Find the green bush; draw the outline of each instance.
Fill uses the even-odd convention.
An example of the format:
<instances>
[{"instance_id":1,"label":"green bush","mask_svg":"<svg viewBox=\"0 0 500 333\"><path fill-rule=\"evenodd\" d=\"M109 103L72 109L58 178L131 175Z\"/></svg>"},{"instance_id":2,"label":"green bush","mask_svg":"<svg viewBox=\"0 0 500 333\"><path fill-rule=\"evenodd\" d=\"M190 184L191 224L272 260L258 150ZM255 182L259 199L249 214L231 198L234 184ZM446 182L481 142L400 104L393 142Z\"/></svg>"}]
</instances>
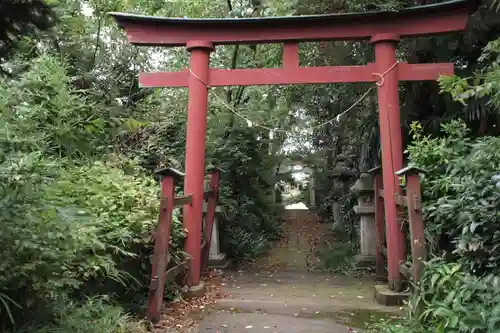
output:
<instances>
[{"instance_id":1,"label":"green bush","mask_svg":"<svg viewBox=\"0 0 500 333\"><path fill-rule=\"evenodd\" d=\"M104 246L101 251L112 258L118 269L128 277L130 283L134 278L138 283L133 285L143 288L148 284L150 276L152 245L151 239L152 233L158 222L159 196L159 186L152 177L147 176L137 167L128 174L120 168L100 162L96 162L92 165L72 167L61 173L59 179L46 190L46 198L61 210L66 210L70 207L78 207L77 215L83 220L91 221L93 228L92 232L96 234L99 240ZM182 250L184 233L178 210L174 210L171 234L172 244L170 248L170 258L172 262L180 262L184 257ZM109 293L111 286L103 285L102 279L93 279L93 287L100 286L97 290ZM119 288L118 292L123 296L124 290ZM93 293L97 291L90 289L86 292ZM133 163L129 163L129 168L134 167Z\"/></svg>"},{"instance_id":2,"label":"green bush","mask_svg":"<svg viewBox=\"0 0 500 333\"><path fill-rule=\"evenodd\" d=\"M433 138L423 135L419 124L413 124L412 130L414 141L408 148L411 163L428 170L422 182L426 231L433 250L446 250L450 256L462 264L464 269L478 275L485 273L500 274L500 256L497 251L500 239L500 137L485 137L474 140L467 137L468 130L462 121L454 121L442 126L444 134L444 138ZM451 240L451 247L446 244L447 240Z\"/></svg>"},{"instance_id":3,"label":"green bush","mask_svg":"<svg viewBox=\"0 0 500 333\"><path fill-rule=\"evenodd\" d=\"M498 253L498 245L500 241L500 138L496 137L469 138L467 126L462 121L453 121L442 125L444 137L438 138L423 135L421 127L417 124L412 125L413 142L408 148L410 162L429 171L422 180L426 233L431 245L431 250L436 254L443 249L446 257L429 261L420 283L414 286L415 290L410 303L409 320L399 325L383 325L379 331L387 333L426 332L455 333L470 332L475 333L500 332L500 257Z\"/></svg>"},{"instance_id":4,"label":"green bush","mask_svg":"<svg viewBox=\"0 0 500 333\"><path fill-rule=\"evenodd\" d=\"M387 333L425 332L454 333L491 333L500 331L500 277L493 275L488 275L480 277L467 273L459 263L448 263L440 258L436 258L427 263L421 282L415 289L409 304L409 317L407 322L396 325L380 325L378 332Z\"/></svg>"},{"instance_id":5,"label":"green bush","mask_svg":"<svg viewBox=\"0 0 500 333\"><path fill-rule=\"evenodd\" d=\"M355 246L349 242L336 242L331 244L326 248L319 249L317 254L321 261L321 265L323 269L330 272L341 273L352 273L356 263L354 259L356 252Z\"/></svg>"},{"instance_id":6,"label":"green bush","mask_svg":"<svg viewBox=\"0 0 500 333\"><path fill-rule=\"evenodd\" d=\"M0 165L0 176L2 183L2 194L0 221L2 228L0 235L3 250L0 254L0 294L3 301L0 305L0 314L5 316L21 307L24 315L32 311L40 317L51 316L54 307L77 291L86 293L121 291L120 296L124 296L125 286L137 286L138 281L144 286L150 272L150 236L158 217L158 186L152 178L140 174L128 175L118 168L98 163L88 166L74 166L60 171L61 163L51 162L32 154L18 159L4 156L4 163ZM182 255L178 250L183 238L183 231L177 215L174 215L173 235L173 260Z\"/></svg>"},{"instance_id":7,"label":"green bush","mask_svg":"<svg viewBox=\"0 0 500 333\"><path fill-rule=\"evenodd\" d=\"M439 259L435 259L428 263L420 285L413 300L415 313L419 315L419 320L436 328L438 332L465 332L500 332L500 277L491 274L483 277L478 277L464 271L462 265L454 263L446 263Z\"/></svg>"},{"instance_id":8,"label":"green bush","mask_svg":"<svg viewBox=\"0 0 500 333\"><path fill-rule=\"evenodd\" d=\"M99 267L102 274L118 277L119 273L115 269L113 261L109 257L97 254L96 250L103 248L103 244L95 233L85 231L96 227L92 222L82 223L63 213L42 198L44 189L53 178L57 163L46 161L32 154L23 157L11 156L3 156L4 160L0 167L1 189L2 193L0 221L2 228L0 235L2 250L0 254L0 293L7 295L22 307L24 312L37 307L46 308L46 303L62 297L80 286L84 277L98 273L94 267ZM2 314L8 313L9 303L3 303Z\"/></svg>"},{"instance_id":9,"label":"green bush","mask_svg":"<svg viewBox=\"0 0 500 333\"><path fill-rule=\"evenodd\" d=\"M15 145L16 149L22 150L41 151L46 155L51 155L60 157L79 158L96 154L101 155L111 148L107 144L116 132L114 128L118 127L121 120L113 116L113 109L108 106L106 112L87 96L89 92L78 91L74 86L65 66L59 59L48 56L41 56L30 62L30 70L25 72L16 80L9 81L4 85L0 85L0 109L2 120L15 127L15 132L11 133L6 141L11 145L17 144L20 137L24 140L25 145Z\"/></svg>"},{"instance_id":10,"label":"green bush","mask_svg":"<svg viewBox=\"0 0 500 333\"><path fill-rule=\"evenodd\" d=\"M132 174L127 174L121 169L111 165L107 165L102 162L96 162L89 166L78 166L70 168L61 173L60 177L46 190L46 198L54 205L63 210L67 207L76 207L80 210L76 213L82 218L90 221L98 227L93 231L98 234L99 238L108 248L110 253L133 255L123 249L132 249L136 243L142 246L148 243L152 232L158 221L159 197L159 187L157 182L151 177L137 171ZM174 257L181 255L176 251L181 247L184 236L177 209L173 215L172 244Z\"/></svg>"},{"instance_id":11,"label":"green bush","mask_svg":"<svg viewBox=\"0 0 500 333\"><path fill-rule=\"evenodd\" d=\"M89 298L82 304L69 304L57 318L54 323L40 329L30 330L27 332L40 333L114 333L147 333L145 325L124 312L122 308L111 304L105 297L95 297Z\"/></svg>"}]
</instances>

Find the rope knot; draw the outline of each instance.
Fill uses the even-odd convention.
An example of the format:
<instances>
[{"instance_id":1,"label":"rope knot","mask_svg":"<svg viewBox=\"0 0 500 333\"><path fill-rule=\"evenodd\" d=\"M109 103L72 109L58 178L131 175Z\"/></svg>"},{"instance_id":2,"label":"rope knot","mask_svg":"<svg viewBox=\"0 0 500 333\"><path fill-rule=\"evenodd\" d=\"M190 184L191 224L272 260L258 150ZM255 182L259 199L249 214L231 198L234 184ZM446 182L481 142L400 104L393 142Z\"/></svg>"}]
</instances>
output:
<instances>
[{"instance_id":1,"label":"rope knot","mask_svg":"<svg viewBox=\"0 0 500 333\"><path fill-rule=\"evenodd\" d=\"M378 87L383 86L384 82L384 77L397 66L398 62L396 61L393 65L382 74L378 73L379 72L372 73L372 75L377 77L375 83Z\"/></svg>"}]
</instances>

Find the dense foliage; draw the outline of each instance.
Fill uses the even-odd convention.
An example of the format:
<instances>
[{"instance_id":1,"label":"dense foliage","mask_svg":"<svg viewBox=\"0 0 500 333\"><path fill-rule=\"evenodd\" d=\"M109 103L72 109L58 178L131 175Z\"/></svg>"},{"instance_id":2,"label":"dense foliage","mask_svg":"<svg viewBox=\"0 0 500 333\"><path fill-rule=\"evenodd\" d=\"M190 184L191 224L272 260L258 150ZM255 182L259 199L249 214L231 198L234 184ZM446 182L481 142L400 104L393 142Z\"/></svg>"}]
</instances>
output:
<instances>
[{"instance_id":1,"label":"dense foliage","mask_svg":"<svg viewBox=\"0 0 500 333\"><path fill-rule=\"evenodd\" d=\"M425 219L430 242L438 250L445 250L449 252L448 257L460 261L466 270L480 275L488 272L498 274L500 257L496 256L500 233L499 224L500 191L498 183L500 179L498 166L500 165L500 137L485 137L474 140L467 137L468 132L464 123L456 121L443 126L444 138L434 138L423 136L416 125L414 135L415 141L408 149L413 163L428 169L428 174L424 180Z\"/></svg>"},{"instance_id":2,"label":"dense foliage","mask_svg":"<svg viewBox=\"0 0 500 333\"><path fill-rule=\"evenodd\" d=\"M429 3L421 0L389 1L271 0L187 1L131 1L62 0L56 1L4 1L0 3L0 171L2 187L0 245L0 321L5 329L23 326L48 332L139 332L142 328L132 323L122 309L125 303L142 303L150 267L151 233L157 219L159 188L152 171L165 165L183 169L187 95L185 90L148 90L137 87L138 71L177 70L186 66L189 55L184 51L132 47L106 12L119 11L182 17L236 17L338 13L351 11L388 10ZM449 287L464 290L463 308L453 308L459 315L475 307L496 313L491 302L467 295L472 280L486 290L498 283L487 274L498 274L499 260L495 253L498 235L498 177L500 116L498 112L498 14L484 5L472 18L466 34L404 41L398 55L412 62L455 61L460 76L441 80L441 88L452 96L440 95L435 82L402 84L402 127L407 141L414 141L409 149L411 161L431 170L424 183L427 229L436 254L445 249L447 259L461 264L431 264L423 284L433 287L416 293L429 312L412 322L418 330L426 323L462 329L473 327L438 308ZM320 214L331 221L334 205L343 218L334 225L347 234L343 253L355 253L357 228L352 208L357 199L347 190L356 179L352 177L339 187L333 173L341 160L354 171L362 164L378 165L379 148L376 97L371 93L339 121L330 121L361 98L368 88L367 84L282 87L237 87L211 89L207 139L207 163L226 169L221 185L222 248L236 263L262 254L280 234L279 207L274 204L273 190L291 177L276 174L282 165L297 160L315 170L316 199ZM374 60L370 45L363 42L324 42L301 44L301 65L308 66L365 64ZM281 51L278 45L220 46L212 57L212 65L221 68L280 67ZM173 244L174 262L182 257L183 231L176 211ZM496 324L493 314L481 323L481 329ZM468 123L452 122L439 133L441 122L459 118ZM333 256L329 262L340 267L346 263ZM415 121L420 123L410 133L409 124ZM440 271L441 266L455 272Z\"/></svg>"},{"instance_id":3,"label":"dense foliage","mask_svg":"<svg viewBox=\"0 0 500 333\"><path fill-rule=\"evenodd\" d=\"M430 245L430 255L437 258L427 263L424 275L419 284L414 285L414 293L409 308L410 321L401 326L389 326L384 328L383 332L482 332L495 332L500 330L499 257L497 251L500 233L500 178L498 174L500 162L500 137L486 137L470 139L466 125L461 121L453 121L442 126L444 136L440 138L423 135L421 127L417 124L412 125L414 141L408 148L411 162L428 170L422 182L423 188L426 237Z\"/></svg>"},{"instance_id":4,"label":"dense foliage","mask_svg":"<svg viewBox=\"0 0 500 333\"><path fill-rule=\"evenodd\" d=\"M142 312L150 273L151 237L158 218L159 186L152 172L159 167L172 166L183 169L186 113L186 91L139 91L136 79L138 70L154 67L149 51L130 46L115 23L106 18L104 12L112 10L133 10L160 15L163 11L152 4L142 5L125 2L104 5L100 2L67 1L56 2L43 13L34 8L46 20L58 14L57 25L45 35L39 31L36 39L31 37L31 29L48 27L40 24L9 32L9 57L3 59L0 92L0 176L2 180L2 205L0 241L2 245L0 283L0 309L1 329L39 329L43 332L139 332L141 327L132 323L122 308ZM221 186L221 217L223 248L235 263L261 255L279 235L279 207L274 206L272 200L276 166L281 160L280 147L285 138L269 139L268 133L237 118L229 109L237 108L245 114L262 108L264 117L279 103L273 90L263 90L269 97L261 99L262 89L248 89L248 94L239 88L233 91L215 91L208 121L207 164L217 165L225 169ZM263 53L254 50L223 48L213 59L220 64L228 64L236 57L234 66L262 61ZM184 233L177 210L174 217L171 264L182 259ZM188 59L185 53L157 51L157 57L166 56L173 57L172 68L177 69ZM212 9L205 3L198 3L192 8L180 7L174 10L202 13ZM276 121L287 117L283 108Z\"/></svg>"},{"instance_id":5,"label":"dense foliage","mask_svg":"<svg viewBox=\"0 0 500 333\"><path fill-rule=\"evenodd\" d=\"M420 285L415 291L410 300L410 316L404 323L392 325L377 325L373 331L387 333L432 333L436 332L457 333L464 333L468 332L481 333L498 332L500 328L500 280L498 275L490 274L480 277L467 273L460 264L446 262L441 259L435 259L428 263Z\"/></svg>"},{"instance_id":6,"label":"dense foliage","mask_svg":"<svg viewBox=\"0 0 500 333\"><path fill-rule=\"evenodd\" d=\"M474 332L481 333L500 331L499 259L498 252L500 232L500 177L499 173L500 159L500 138L496 136L473 137L472 132L461 119L442 124L442 135L438 137L424 134L422 126L417 123L412 124L411 130L413 141L408 147L410 162L428 171L422 179L426 236L433 259L428 262L420 284L415 284L409 310L409 320L399 325L382 325L378 331L398 333L415 332L444 332L449 333ZM495 61L477 74L472 84L465 77L441 78L441 86L457 100L465 104L491 97L490 103L498 115L497 89L488 89L498 85L498 67ZM495 55L499 50L495 48L498 42L494 41L487 46L482 58Z\"/></svg>"}]
</instances>

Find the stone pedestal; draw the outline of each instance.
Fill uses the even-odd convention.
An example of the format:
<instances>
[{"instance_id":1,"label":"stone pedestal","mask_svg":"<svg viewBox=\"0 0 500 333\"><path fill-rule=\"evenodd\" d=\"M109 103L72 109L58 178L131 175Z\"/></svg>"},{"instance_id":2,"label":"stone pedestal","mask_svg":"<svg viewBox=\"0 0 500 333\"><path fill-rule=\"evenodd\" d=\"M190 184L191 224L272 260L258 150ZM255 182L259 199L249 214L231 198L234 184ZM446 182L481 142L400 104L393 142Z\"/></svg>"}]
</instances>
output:
<instances>
[{"instance_id":1,"label":"stone pedestal","mask_svg":"<svg viewBox=\"0 0 500 333\"><path fill-rule=\"evenodd\" d=\"M352 190L356 192L358 196L358 205L354 207L354 211L360 216L360 253L357 257L358 265L361 267L374 267L377 248L375 216L375 210L373 194L373 180L370 174L367 173L368 168L362 165L360 177L353 187Z\"/></svg>"},{"instance_id":2,"label":"stone pedestal","mask_svg":"<svg viewBox=\"0 0 500 333\"><path fill-rule=\"evenodd\" d=\"M216 217L214 220L214 226L213 226L211 242L209 254L209 260L208 264L210 268L217 268L222 269L227 267L228 263L227 258L226 260L226 255L220 252L219 238L218 225L218 221Z\"/></svg>"},{"instance_id":3,"label":"stone pedestal","mask_svg":"<svg viewBox=\"0 0 500 333\"><path fill-rule=\"evenodd\" d=\"M374 285L374 295L375 299L379 304L387 306L399 306L404 305L405 301L407 301L410 295L410 292L395 292L389 289L388 284L382 285Z\"/></svg>"},{"instance_id":4,"label":"stone pedestal","mask_svg":"<svg viewBox=\"0 0 500 333\"><path fill-rule=\"evenodd\" d=\"M216 214L220 212L220 208L218 205L216 208L216 213L213 224L211 242L209 252L209 259L208 264L209 268L215 268L222 269L227 267L228 263L227 258L226 260L226 255L220 252L219 226L218 225L218 214ZM208 211L207 210L207 206L205 202L204 208L204 212Z\"/></svg>"}]
</instances>

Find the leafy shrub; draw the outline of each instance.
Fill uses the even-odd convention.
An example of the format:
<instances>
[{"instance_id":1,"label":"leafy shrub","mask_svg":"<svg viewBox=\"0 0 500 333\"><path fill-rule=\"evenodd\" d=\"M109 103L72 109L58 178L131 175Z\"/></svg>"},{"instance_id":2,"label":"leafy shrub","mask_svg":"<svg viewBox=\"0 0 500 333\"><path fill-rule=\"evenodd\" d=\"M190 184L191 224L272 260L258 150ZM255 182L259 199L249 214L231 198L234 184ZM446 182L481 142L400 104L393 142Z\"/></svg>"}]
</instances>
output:
<instances>
[{"instance_id":1,"label":"leafy shrub","mask_svg":"<svg viewBox=\"0 0 500 333\"><path fill-rule=\"evenodd\" d=\"M413 124L412 129L414 141L408 149L412 163L429 171L422 182L426 231L435 250L446 245L447 239L451 240L452 248L444 248L460 262L466 270L476 274L491 273L500 274L500 257L498 253L498 245L500 241L500 189L499 185L500 147L500 137L485 137L473 140L467 137L468 130L462 121L455 121L442 125L444 138L433 138L423 135L419 124Z\"/></svg>"},{"instance_id":2,"label":"leafy shrub","mask_svg":"<svg viewBox=\"0 0 500 333\"><path fill-rule=\"evenodd\" d=\"M114 134L113 127L117 127L120 119L103 118L103 110L96 107L97 103L92 102L73 86L66 67L58 59L48 56L42 56L35 59L31 64L30 70L23 73L19 79L11 81L4 85L0 85L0 111L4 120L16 125L16 136L28 138L31 144L26 147L16 147L23 150L29 149L42 151L46 154L75 158L104 152L110 148L105 144ZM109 111L105 113L111 118L112 114Z\"/></svg>"},{"instance_id":3,"label":"leafy shrub","mask_svg":"<svg viewBox=\"0 0 500 333\"><path fill-rule=\"evenodd\" d=\"M99 163L88 166L75 166L61 171L57 170L61 165L32 154L21 158L14 156L4 156L4 163L0 165L0 172L2 196L0 222L2 226L0 239L4 250L0 253L0 294L4 295L0 314L8 315L17 308L15 302L25 311L29 309L36 312L38 316L51 315L54 304L63 301L75 291L95 292L109 285L128 285L135 280L143 282L149 276L150 235L158 216L158 187L154 180L143 175L127 175L121 169ZM178 250L184 234L179 219L175 216L172 236L174 259L181 254Z\"/></svg>"},{"instance_id":4,"label":"leafy shrub","mask_svg":"<svg viewBox=\"0 0 500 333\"><path fill-rule=\"evenodd\" d=\"M357 193L351 191L339 197L340 214L341 220L337 222L332 225L333 230L339 238L343 239L352 243L354 246L359 247L359 215L355 213L354 208L358 203Z\"/></svg>"},{"instance_id":5,"label":"leafy shrub","mask_svg":"<svg viewBox=\"0 0 500 333\"><path fill-rule=\"evenodd\" d=\"M270 242L279 238L281 230L281 221L279 215L280 208L274 205L272 201L272 191L274 187L276 157L269 155L265 149L266 141L259 138L259 133L248 127L238 127L232 129L227 138L220 137L209 144L209 154L208 159L211 164L218 165L229 172L223 174L221 184L221 204L223 208L221 219L222 228L220 237L222 249L235 262L250 260L264 253L270 247Z\"/></svg>"},{"instance_id":6,"label":"leafy shrub","mask_svg":"<svg viewBox=\"0 0 500 333\"><path fill-rule=\"evenodd\" d=\"M138 282L131 285L143 288L147 286L150 276L150 257L152 253L152 233L157 224L159 203L159 187L153 178L143 174L137 166L128 174L120 168L100 162L96 162L89 166L75 166L61 173L60 177L46 190L46 198L62 210L67 210L67 207L76 207L79 218L85 221L91 221L93 228L92 232L96 234L103 247L100 252L111 258L124 277L125 281L120 281L122 286L128 285L126 289L115 283L104 283L103 278L94 278L91 285L87 285L86 292L92 294L96 292L118 293L123 297L130 288L130 282ZM184 236L183 228L179 218L179 212L174 210L171 238L170 257L172 262L180 262L184 256L182 251ZM134 163L129 163L129 168L134 168Z\"/></svg>"},{"instance_id":7,"label":"leafy shrub","mask_svg":"<svg viewBox=\"0 0 500 333\"><path fill-rule=\"evenodd\" d=\"M88 298L83 304L69 304L57 318L55 323L37 330L36 333L100 333L104 332L109 333L143 333L147 332L145 325L124 312L122 308L111 304L105 297Z\"/></svg>"},{"instance_id":8,"label":"leafy shrub","mask_svg":"<svg viewBox=\"0 0 500 333\"><path fill-rule=\"evenodd\" d=\"M436 259L429 262L422 278L421 284L413 300L415 313L419 315L419 320L436 328L438 332L465 332L500 332L500 277L493 275L487 275L481 278L465 272L461 264L453 263L446 263L441 259Z\"/></svg>"},{"instance_id":9,"label":"leafy shrub","mask_svg":"<svg viewBox=\"0 0 500 333\"><path fill-rule=\"evenodd\" d=\"M144 174L127 174L121 169L98 162L88 166L78 166L70 168L62 172L58 180L49 187L46 192L49 201L60 208L67 207L76 207L80 210L76 213L83 219L91 220L99 227L95 231L99 236L100 240L107 245L112 252L127 254L123 249L131 248L134 243L142 245L148 242L153 228L157 226L159 203L159 186L152 177L148 177ZM180 247L184 236L178 214L176 210L173 217L172 246L175 251Z\"/></svg>"},{"instance_id":10,"label":"leafy shrub","mask_svg":"<svg viewBox=\"0 0 500 333\"><path fill-rule=\"evenodd\" d=\"M250 260L260 256L266 253L270 246L267 235L249 231L237 226L235 226L230 229L225 229L224 234L228 236L224 240L224 248L230 249L230 256L236 263Z\"/></svg>"},{"instance_id":11,"label":"leafy shrub","mask_svg":"<svg viewBox=\"0 0 500 333\"><path fill-rule=\"evenodd\" d=\"M354 257L356 254L356 250L353 244L349 242L339 242L331 244L326 248L319 249L317 255L319 256L321 263L323 269L330 272L341 273L351 273L354 268L356 263Z\"/></svg>"},{"instance_id":12,"label":"leafy shrub","mask_svg":"<svg viewBox=\"0 0 500 333\"><path fill-rule=\"evenodd\" d=\"M378 332L387 333L425 332L454 333L487 333L500 331L500 277L493 275L488 275L480 277L467 273L459 263L446 263L441 257L428 262L420 283L416 289L410 301L409 320L405 323L397 325L383 325Z\"/></svg>"},{"instance_id":13,"label":"leafy shrub","mask_svg":"<svg viewBox=\"0 0 500 333\"><path fill-rule=\"evenodd\" d=\"M44 187L54 178L57 164L41 159L39 155L31 154L23 157L3 155L4 160L0 167L1 189L2 193L0 221L2 228L0 235L3 250L0 254L0 292L8 296L24 308L44 307L43 303L62 297L79 286L84 276L93 274L97 271L92 267L100 267L103 274L114 276L120 275L115 269L113 261L108 257L96 254L95 250L103 247L96 234L81 231L95 227L91 222L79 225L74 219L62 213L49 203L42 200ZM7 310L9 304L4 303Z\"/></svg>"}]
</instances>

